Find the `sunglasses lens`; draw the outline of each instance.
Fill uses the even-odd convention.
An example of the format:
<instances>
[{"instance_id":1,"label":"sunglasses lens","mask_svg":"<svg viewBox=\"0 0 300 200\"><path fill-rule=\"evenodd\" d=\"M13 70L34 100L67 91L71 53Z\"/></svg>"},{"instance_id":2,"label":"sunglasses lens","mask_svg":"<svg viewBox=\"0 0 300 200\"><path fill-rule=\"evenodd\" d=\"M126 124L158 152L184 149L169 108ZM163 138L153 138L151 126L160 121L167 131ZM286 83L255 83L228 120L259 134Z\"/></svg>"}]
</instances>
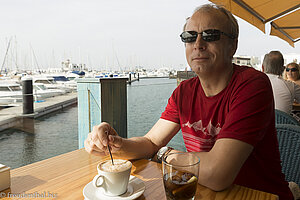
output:
<instances>
[{"instance_id":1,"label":"sunglasses lens","mask_svg":"<svg viewBox=\"0 0 300 200\"><path fill-rule=\"evenodd\" d=\"M208 29L210 30L206 30L200 33L202 39L207 42L211 42L220 40L221 31L213 29ZM185 31L180 35L181 39L184 43L191 43L196 41L197 39L198 33L195 31Z\"/></svg>"},{"instance_id":2,"label":"sunglasses lens","mask_svg":"<svg viewBox=\"0 0 300 200\"><path fill-rule=\"evenodd\" d=\"M289 71L294 72L299 71L295 68L286 68L286 71L289 72Z\"/></svg>"},{"instance_id":3,"label":"sunglasses lens","mask_svg":"<svg viewBox=\"0 0 300 200\"><path fill-rule=\"evenodd\" d=\"M184 32L180 35L182 42L187 43L191 43L196 41L198 34L196 31L186 31Z\"/></svg>"},{"instance_id":4,"label":"sunglasses lens","mask_svg":"<svg viewBox=\"0 0 300 200\"><path fill-rule=\"evenodd\" d=\"M220 37L221 34L219 30L209 29L211 30L206 30L202 32L202 39L207 42L217 41L221 38Z\"/></svg>"}]
</instances>

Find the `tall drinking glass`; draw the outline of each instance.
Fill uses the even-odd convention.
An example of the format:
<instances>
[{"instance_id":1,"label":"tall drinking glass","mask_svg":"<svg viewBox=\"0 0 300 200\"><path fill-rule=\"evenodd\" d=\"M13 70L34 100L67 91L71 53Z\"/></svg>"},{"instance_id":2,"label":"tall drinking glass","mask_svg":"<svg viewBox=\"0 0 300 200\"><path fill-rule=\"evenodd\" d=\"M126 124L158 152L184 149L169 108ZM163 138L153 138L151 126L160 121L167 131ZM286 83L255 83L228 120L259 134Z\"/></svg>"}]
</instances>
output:
<instances>
[{"instance_id":1,"label":"tall drinking glass","mask_svg":"<svg viewBox=\"0 0 300 200\"><path fill-rule=\"evenodd\" d=\"M163 179L166 195L168 200L193 200L197 189L198 179L199 165L200 161L199 157L192 153L171 153L164 156L162 160L163 175Z\"/></svg>"}]
</instances>

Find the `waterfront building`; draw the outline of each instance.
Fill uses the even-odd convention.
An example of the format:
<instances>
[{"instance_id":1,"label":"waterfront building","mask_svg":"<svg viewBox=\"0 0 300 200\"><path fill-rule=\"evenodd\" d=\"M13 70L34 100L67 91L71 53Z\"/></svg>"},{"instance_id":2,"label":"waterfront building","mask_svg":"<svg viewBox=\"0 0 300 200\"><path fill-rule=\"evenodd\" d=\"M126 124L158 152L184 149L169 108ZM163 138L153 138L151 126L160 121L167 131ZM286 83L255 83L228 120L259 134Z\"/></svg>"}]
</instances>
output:
<instances>
[{"instance_id":1,"label":"waterfront building","mask_svg":"<svg viewBox=\"0 0 300 200\"><path fill-rule=\"evenodd\" d=\"M234 55L232 62L238 65L242 65L246 66L253 67L256 69L260 70L259 64L260 62L258 57L252 56L244 56L236 55L235 57Z\"/></svg>"}]
</instances>

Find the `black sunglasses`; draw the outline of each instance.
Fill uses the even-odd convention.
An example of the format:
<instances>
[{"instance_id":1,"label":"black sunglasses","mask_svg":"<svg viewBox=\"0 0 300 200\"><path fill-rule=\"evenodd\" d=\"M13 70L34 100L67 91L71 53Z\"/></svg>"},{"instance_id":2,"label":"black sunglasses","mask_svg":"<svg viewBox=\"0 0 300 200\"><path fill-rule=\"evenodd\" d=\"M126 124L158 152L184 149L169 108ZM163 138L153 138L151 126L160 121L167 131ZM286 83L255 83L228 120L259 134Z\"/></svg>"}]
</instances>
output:
<instances>
[{"instance_id":1,"label":"black sunglasses","mask_svg":"<svg viewBox=\"0 0 300 200\"><path fill-rule=\"evenodd\" d=\"M220 38L221 34L225 35L231 39L235 39L236 37L232 35L225 33L219 30L213 29L207 29L209 30L205 30L199 33L195 31L185 31L180 35L182 42L187 43L191 43L195 42L199 34L204 41L209 42L217 41L221 39Z\"/></svg>"},{"instance_id":2,"label":"black sunglasses","mask_svg":"<svg viewBox=\"0 0 300 200\"><path fill-rule=\"evenodd\" d=\"M298 69L296 68L286 68L286 71L289 72L289 71L294 72L298 71Z\"/></svg>"}]
</instances>

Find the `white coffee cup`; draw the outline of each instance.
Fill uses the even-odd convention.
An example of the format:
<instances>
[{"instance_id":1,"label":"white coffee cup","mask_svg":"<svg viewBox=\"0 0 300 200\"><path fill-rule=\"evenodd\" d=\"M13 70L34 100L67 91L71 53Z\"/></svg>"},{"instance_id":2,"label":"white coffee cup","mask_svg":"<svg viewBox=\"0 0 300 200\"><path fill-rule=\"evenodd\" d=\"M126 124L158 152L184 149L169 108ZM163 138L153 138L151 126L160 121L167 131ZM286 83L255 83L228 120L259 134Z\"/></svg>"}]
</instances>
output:
<instances>
[{"instance_id":1,"label":"white coffee cup","mask_svg":"<svg viewBox=\"0 0 300 200\"><path fill-rule=\"evenodd\" d=\"M104 161L102 162L97 165L98 175L95 176L93 180L93 185L98 188L102 187L105 191L105 194L109 196L117 196L123 194L127 191L127 188L130 176L132 165L131 161L119 159L114 159L114 164L113 166L111 160Z\"/></svg>"}]
</instances>

